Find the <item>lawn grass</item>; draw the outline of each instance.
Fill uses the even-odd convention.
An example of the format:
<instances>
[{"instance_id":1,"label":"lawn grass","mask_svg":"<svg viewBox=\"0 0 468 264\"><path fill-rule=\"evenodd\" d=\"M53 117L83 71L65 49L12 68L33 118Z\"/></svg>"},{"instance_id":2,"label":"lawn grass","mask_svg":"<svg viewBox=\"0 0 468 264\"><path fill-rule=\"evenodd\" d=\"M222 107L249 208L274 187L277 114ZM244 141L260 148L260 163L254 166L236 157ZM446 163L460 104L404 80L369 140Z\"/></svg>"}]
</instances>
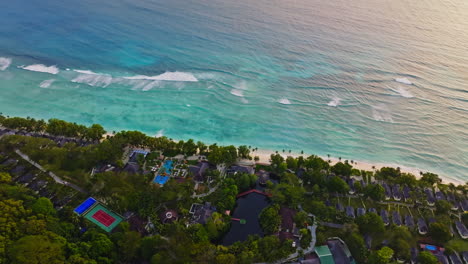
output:
<instances>
[{"instance_id":1,"label":"lawn grass","mask_svg":"<svg viewBox=\"0 0 468 264\"><path fill-rule=\"evenodd\" d=\"M447 242L446 247L449 247L453 249L458 252L467 251L468 251L468 241L466 241L462 239L454 239Z\"/></svg>"}]
</instances>

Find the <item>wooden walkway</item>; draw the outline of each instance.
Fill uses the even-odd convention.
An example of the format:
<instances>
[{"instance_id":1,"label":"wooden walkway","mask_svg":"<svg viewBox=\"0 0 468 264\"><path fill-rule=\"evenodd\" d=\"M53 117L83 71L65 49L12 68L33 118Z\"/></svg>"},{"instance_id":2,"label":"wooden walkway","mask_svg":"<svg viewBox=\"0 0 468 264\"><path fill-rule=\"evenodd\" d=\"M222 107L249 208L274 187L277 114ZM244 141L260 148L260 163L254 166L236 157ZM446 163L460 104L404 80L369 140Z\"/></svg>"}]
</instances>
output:
<instances>
[{"instance_id":1,"label":"wooden walkway","mask_svg":"<svg viewBox=\"0 0 468 264\"><path fill-rule=\"evenodd\" d=\"M255 189L253 189L239 194L235 197L238 198L239 198L243 196L247 195L251 193L256 193L267 196L267 197L271 197L272 195Z\"/></svg>"}]
</instances>

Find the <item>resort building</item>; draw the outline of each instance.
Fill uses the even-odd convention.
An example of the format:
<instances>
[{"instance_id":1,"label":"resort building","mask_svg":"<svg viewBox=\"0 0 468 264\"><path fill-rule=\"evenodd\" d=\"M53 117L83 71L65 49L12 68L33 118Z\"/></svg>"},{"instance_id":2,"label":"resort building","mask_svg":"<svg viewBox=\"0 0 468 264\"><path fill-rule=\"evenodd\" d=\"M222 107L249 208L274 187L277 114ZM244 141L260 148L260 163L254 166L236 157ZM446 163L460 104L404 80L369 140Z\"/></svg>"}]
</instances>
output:
<instances>
[{"instance_id":1,"label":"resort building","mask_svg":"<svg viewBox=\"0 0 468 264\"><path fill-rule=\"evenodd\" d=\"M349 250L345 242L343 241L339 238L333 238L329 240L328 239L327 244L329 249L332 254L334 261L335 264L356 264L356 263Z\"/></svg>"},{"instance_id":2,"label":"resort building","mask_svg":"<svg viewBox=\"0 0 468 264\"><path fill-rule=\"evenodd\" d=\"M413 228L414 226L414 221L412 216L408 214L408 215L405 216L405 225L409 228Z\"/></svg>"},{"instance_id":3,"label":"resort building","mask_svg":"<svg viewBox=\"0 0 468 264\"><path fill-rule=\"evenodd\" d=\"M357 215L358 217L364 215L366 212L367 211L363 208L358 208L357 211Z\"/></svg>"},{"instance_id":4,"label":"resort building","mask_svg":"<svg viewBox=\"0 0 468 264\"><path fill-rule=\"evenodd\" d=\"M400 201L402 197L401 191L400 190L400 186L399 184L395 184L392 189L393 197L395 201Z\"/></svg>"},{"instance_id":5,"label":"resort building","mask_svg":"<svg viewBox=\"0 0 468 264\"><path fill-rule=\"evenodd\" d=\"M402 194L405 201L407 201L411 198L410 193L411 189L407 186L405 185L403 188Z\"/></svg>"},{"instance_id":6,"label":"resort building","mask_svg":"<svg viewBox=\"0 0 468 264\"><path fill-rule=\"evenodd\" d=\"M385 200L390 200L390 199L392 196L391 190L389 186L387 185L389 184L383 183L382 186L384 187L385 195Z\"/></svg>"},{"instance_id":7,"label":"resort building","mask_svg":"<svg viewBox=\"0 0 468 264\"><path fill-rule=\"evenodd\" d=\"M465 225L461 222L460 221L456 221L455 224L457 230L459 234L463 239L467 239L468 237L468 231Z\"/></svg>"},{"instance_id":8,"label":"resort building","mask_svg":"<svg viewBox=\"0 0 468 264\"><path fill-rule=\"evenodd\" d=\"M451 263L454 264L463 264L462 260L461 260L459 255L455 252L451 254L450 253L449 258Z\"/></svg>"},{"instance_id":9,"label":"resort building","mask_svg":"<svg viewBox=\"0 0 468 264\"><path fill-rule=\"evenodd\" d=\"M317 255L319 259L318 263L321 264L335 264L335 262L331 252L328 246L326 245L323 246L315 247L315 252Z\"/></svg>"},{"instance_id":10,"label":"resort building","mask_svg":"<svg viewBox=\"0 0 468 264\"><path fill-rule=\"evenodd\" d=\"M381 212L381 214L380 215L383 221L385 226L389 225L390 224L388 212L386 210L382 209Z\"/></svg>"},{"instance_id":11,"label":"resort building","mask_svg":"<svg viewBox=\"0 0 468 264\"><path fill-rule=\"evenodd\" d=\"M397 211L393 211L392 215L392 219L393 223L397 226L401 226L402 224L401 216L400 215Z\"/></svg>"},{"instance_id":12,"label":"resort building","mask_svg":"<svg viewBox=\"0 0 468 264\"><path fill-rule=\"evenodd\" d=\"M261 170L257 172L258 180L259 185L264 186L266 186L267 183L270 179L270 173L263 170Z\"/></svg>"},{"instance_id":13,"label":"resort building","mask_svg":"<svg viewBox=\"0 0 468 264\"><path fill-rule=\"evenodd\" d=\"M354 209L352 206L347 206L346 209L346 215L351 218L355 218L355 214Z\"/></svg>"},{"instance_id":14,"label":"resort building","mask_svg":"<svg viewBox=\"0 0 468 264\"><path fill-rule=\"evenodd\" d=\"M227 171L228 174L230 174L234 175L238 173L244 173L251 174L255 174L255 170L253 167L249 166L245 166L233 165Z\"/></svg>"},{"instance_id":15,"label":"resort building","mask_svg":"<svg viewBox=\"0 0 468 264\"><path fill-rule=\"evenodd\" d=\"M206 224L214 212L216 212L216 207L212 206L210 202L205 202L205 204L192 204L191 208L189 212L191 215L192 213L192 218L191 223L193 224L197 223L202 224Z\"/></svg>"},{"instance_id":16,"label":"resort building","mask_svg":"<svg viewBox=\"0 0 468 264\"><path fill-rule=\"evenodd\" d=\"M430 206L434 206L435 204L435 200L434 195L432 190L428 188L427 189L426 187L425 192L427 196L427 204Z\"/></svg>"},{"instance_id":17,"label":"resort building","mask_svg":"<svg viewBox=\"0 0 468 264\"><path fill-rule=\"evenodd\" d=\"M418 230L419 234L423 235L427 234L428 230L428 228L426 223L424 219L423 218L419 218L418 221L417 226L418 224Z\"/></svg>"},{"instance_id":18,"label":"resort building","mask_svg":"<svg viewBox=\"0 0 468 264\"><path fill-rule=\"evenodd\" d=\"M192 165L188 168L195 182L203 182L205 181L205 177L206 171L209 167L209 163L207 162L200 162L196 165Z\"/></svg>"},{"instance_id":19,"label":"resort building","mask_svg":"<svg viewBox=\"0 0 468 264\"><path fill-rule=\"evenodd\" d=\"M300 235L299 231L294 221L294 216L296 215L296 211L292 209L284 207L283 207L279 209L279 214L281 217L281 223L280 230L278 234L278 238L279 237L281 241L283 241L288 239L293 241L293 246L294 246L299 243Z\"/></svg>"}]
</instances>

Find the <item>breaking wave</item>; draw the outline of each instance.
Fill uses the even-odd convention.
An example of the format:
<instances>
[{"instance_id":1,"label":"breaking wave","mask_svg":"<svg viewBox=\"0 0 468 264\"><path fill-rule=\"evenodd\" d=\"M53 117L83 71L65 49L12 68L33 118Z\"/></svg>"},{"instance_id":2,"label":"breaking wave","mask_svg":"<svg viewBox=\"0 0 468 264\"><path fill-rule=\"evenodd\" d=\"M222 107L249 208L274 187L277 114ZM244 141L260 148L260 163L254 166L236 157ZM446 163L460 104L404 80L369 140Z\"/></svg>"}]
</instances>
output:
<instances>
[{"instance_id":1,"label":"breaking wave","mask_svg":"<svg viewBox=\"0 0 468 264\"><path fill-rule=\"evenodd\" d=\"M395 81L401 83L409 85L410 85L414 84L409 80L406 78L395 78Z\"/></svg>"},{"instance_id":2,"label":"breaking wave","mask_svg":"<svg viewBox=\"0 0 468 264\"><path fill-rule=\"evenodd\" d=\"M157 138L165 136L164 135L164 129L160 129L162 130L159 130L155 136Z\"/></svg>"},{"instance_id":3,"label":"breaking wave","mask_svg":"<svg viewBox=\"0 0 468 264\"><path fill-rule=\"evenodd\" d=\"M338 107L336 106L340 105L341 99L337 97L333 97L332 100L326 105L333 107Z\"/></svg>"},{"instance_id":4,"label":"breaking wave","mask_svg":"<svg viewBox=\"0 0 468 264\"><path fill-rule=\"evenodd\" d=\"M10 65L12 61L12 59L3 57L0 57L0 71L3 71L7 69Z\"/></svg>"},{"instance_id":5,"label":"breaking wave","mask_svg":"<svg viewBox=\"0 0 468 264\"><path fill-rule=\"evenodd\" d=\"M380 104L376 106L374 106L372 107L372 111L373 119L377 121L384 122L388 122L392 123L393 121L392 115L390 111L387 106L383 105L384 104Z\"/></svg>"},{"instance_id":6,"label":"breaking wave","mask_svg":"<svg viewBox=\"0 0 468 264\"><path fill-rule=\"evenodd\" d=\"M50 85L56 80L54 79L48 79L50 80L45 80L41 82L39 86L42 88L46 88L50 87Z\"/></svg>"},{"instance_id":7,"label":"breaking wave","mask_svg":"<svg viewBox=\"0 0 468 264\"><path fill-rule=\"evenodd\" d=\"M278 103L286 105L292 104L291 103L287 98L283 98L279 100L278 99Z\"/></svg>"},{"instance_id":8,"label":"breaking wave","mask_svg":"<svg viewBox=\"0 0 468 264\"><path fill-rule=\"evenodd\" d=\"M18 68L31 71L47 73L53 74L57 74L59 73L59 69L55 66L46 66L42 64L32 64L34 65L24 66L18 66Z\"/></svg>"},{"instance_id":9,"label":"breaking wave","mask_svg":"<svg viewBox=\"0 0 468 264\"><path fill-rule=\"evenodd\" d=\"M231 94L239 97L243 97L244 96L243 91L243 90L238 89L234 89L230 91Z\"/></svg>"},{"instance_id":10,"label":"breaking wave","mask_svg":"<svg viewBox=\"0 0 468 264\"><path fill-rule=\"evenodd\" d=\"M414 97L412 93L406 89L400 86L399 87L395 89L390 89L393 91L396 93L397 93L403 97L408 98L412 98Z\"/></svg>"},{"instance_id":11,"label":"breaking wave","mask_svg":"<svg viewBox=\"0 0 468 264\"><path fill-rule=\"evenodd\" d=\"M86 84L91 86L106 87L111 84L113 79L111 75L105 74L98 74L91 71L85 70L74 70L75 72L82 73L73 79L71 81L75 83L81 83Z\"/></svg>"},{"instance_id":12,"label":"breaking wave","mask_svg":"<svg viewBox=\"0 0 468 264\"><path fill-rule=\"evenodd\" d=\"M138 76L123 77L124 79L133 80L148 80L167 81L188 82L198 82L198 80L192 73L184 72L166 72L164 73L156 76L136 75Z\"/></svg>"}]
</instances>

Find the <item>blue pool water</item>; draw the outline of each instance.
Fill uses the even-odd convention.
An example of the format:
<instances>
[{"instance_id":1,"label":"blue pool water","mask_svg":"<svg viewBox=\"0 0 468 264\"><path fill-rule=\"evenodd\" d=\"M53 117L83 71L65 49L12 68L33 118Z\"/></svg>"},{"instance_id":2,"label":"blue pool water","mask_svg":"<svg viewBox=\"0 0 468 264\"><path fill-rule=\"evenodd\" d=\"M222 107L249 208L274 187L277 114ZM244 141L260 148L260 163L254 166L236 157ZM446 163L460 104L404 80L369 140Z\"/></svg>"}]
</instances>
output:
<instances>
[{"instance_id":1,"label":"blue pool water","mask_svg":"<svg viewBox=\"0 0 468 264\"><path fill-rule=\"evenodd\" d=\"M362 161L388 163L424 169L463 182L468 179L468 51L468 6L466 0L323 1L319 0L280 1L178 0L79 0L16 0L2 2L0 14L0 111L6 115L41 118L58 118L86 124L101 123L110 131L136 129L152 135L164 135L176 139L192 138L210 143L249 145L262 149L300 151Z\"/></svg>"},{"instance_id":2,"label":"blue pool water","mask_svg":"<svg viewBox=\"0 0 468 264\"><path fill-rule=\"evenodd\" d=\"M437 250L437 247L432 245L427 245L424 247L428 250L433 251Z\"/></svg>"},{"instance_id":3,"label":"blue pool water","mask_svg":"<svg viewBox=\"0 0 468 264\"><path fill-rule=\"evenodd\" d=\"M173 161L171 160L166 160L163 164L164 172L165 170L166 175L170 175L172 171L173 165ZM159 174L155 177L154 182L162 185L166 183L169 179L169 176L166 176L160 175Z\"/></svg>"}]
</instances>

